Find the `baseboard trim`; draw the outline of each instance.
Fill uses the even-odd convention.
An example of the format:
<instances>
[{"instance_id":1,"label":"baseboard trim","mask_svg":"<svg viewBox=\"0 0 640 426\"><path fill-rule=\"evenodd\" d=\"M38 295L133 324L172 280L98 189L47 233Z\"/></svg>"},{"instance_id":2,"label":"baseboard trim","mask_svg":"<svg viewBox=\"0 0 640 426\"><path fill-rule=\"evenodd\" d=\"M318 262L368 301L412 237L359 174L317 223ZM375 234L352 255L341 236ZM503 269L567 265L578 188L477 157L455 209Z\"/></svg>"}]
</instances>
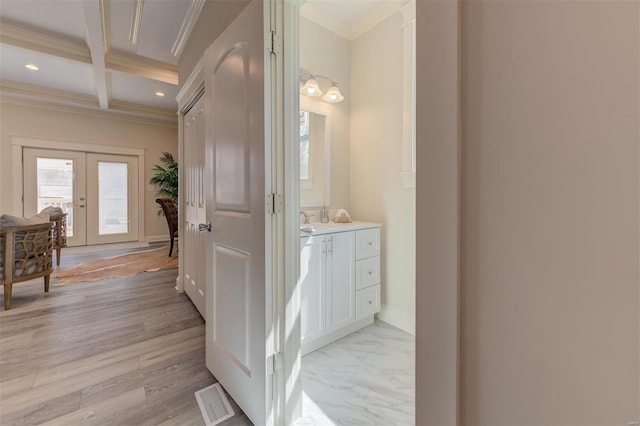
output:
<instances>
[{"instance_id":1,"label":"baseboard trim","mask_svg":"<svg viewBox=\"0 0 640 426\"><path fill-rule=\"evenodd\" d=\"M167 234L164 234L160 235L148 235L144 237L144 241L147 242L154 242L152 243L159 242L169 242L170 240L169 235Z\"/></svg>"},{"instance_id":2,"label":"baseboard trim","mask_svg":"<svg viewBox=\"0 0 640 426\"><path fill-rule=\"evenodd\" d=\"M410 315L398 308L387 305L382 305L381 310L377 315L376 313L377 318L414 336L415 336L415 316Z\"/></svg>"},{"instance_id":3,"label":"baseboard trim","mask_svg":"<svg viewBox=\"0 0 640 426\"><path fill-rule=\"evenodd\" d=\"M373 315L354 322L345 327L330 333L304 345L301 346L301 352L302 356L314 351L354 332L369 325L373 324L374 320L374 316Z\"/></svg>"}]
</instances>

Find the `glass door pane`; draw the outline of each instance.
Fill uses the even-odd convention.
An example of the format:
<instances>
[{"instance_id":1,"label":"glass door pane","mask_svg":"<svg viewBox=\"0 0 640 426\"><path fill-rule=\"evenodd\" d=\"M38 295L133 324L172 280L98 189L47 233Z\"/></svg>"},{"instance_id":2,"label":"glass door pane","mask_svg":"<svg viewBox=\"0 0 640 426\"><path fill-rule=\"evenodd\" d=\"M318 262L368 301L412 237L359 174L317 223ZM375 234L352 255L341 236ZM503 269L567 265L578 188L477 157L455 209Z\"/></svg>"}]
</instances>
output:
<instances>
[{"instance_id":1,"label":"glass door pane","mask_svg":"<svg viewBox=\"0 0 640 426\"><path fill-rule=\"evenodd\" d=\"M138 189L139 169L138 171L137 157L122 155L87 153L87 183L88 187L87 196L87 244L94 244L117 243L138 240L138 205L140 195Z\"/></svg>"},{"instance_id":2,"label":"glass door pane","mask_svg":"<svg viewBox=\"0 0 640 426\"><path fill-rule=\"evenodd\" d=\"M106 162L98 161L98 199L99 207L98 211L99 235L103 235L124 234L129 232L129 227L128 184L128 163Z\"/></svg>"},{"instance_id":3,"label":"glass door pane","mask_svg":"<svg viewBox=\"0 0 640 426\"><path fill-rule=\"evenodd\" d=\"M73 213L74 175L73 177L74 165L74 159L66 159L39 157L36 159L37 199L37 211L39 212L43 209L50 206L59 207L66 213L68 213L67 222L67 237L74 237L74 217Z\"/></svg>"},{"instance_id":4,"label":"glass door pane","mask_svg":"<svg viewBox=\"0 0 640 426\"><path fill-rule=\"evenodd\" d=\"M78 151L55 150L24 147L23 152L23 195L24 205L23 216L29 216L34 215L46 207L51 206L60 207L67 215L67 246L86 245L86 184L85 180L86 172L86 154Z\"/></svg>"}]
</instances>

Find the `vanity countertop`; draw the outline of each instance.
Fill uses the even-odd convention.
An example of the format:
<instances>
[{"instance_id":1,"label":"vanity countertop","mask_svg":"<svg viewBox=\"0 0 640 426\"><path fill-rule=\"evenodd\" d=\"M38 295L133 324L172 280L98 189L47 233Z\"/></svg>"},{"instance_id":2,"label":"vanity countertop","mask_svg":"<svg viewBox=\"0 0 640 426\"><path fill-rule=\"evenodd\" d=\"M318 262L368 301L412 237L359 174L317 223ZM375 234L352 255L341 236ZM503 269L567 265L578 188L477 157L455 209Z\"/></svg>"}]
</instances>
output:
<instances>
[{"instance_id":1,"label":"vanity countertop","mask_svg":"<svg viewBox=\"0 0 640 426\"><path fill-rule=\"evenodd\" d=\"M319 235L337 232L343 232L371 228L379 228L381 225L377 223L354 221L350 223L336 223L331 221L327 223L315 222L308 224L301 224L300 227L301 230L300 237L307 237L311 235ZM303 231L304 227L312 227L314 231Z\"/></svg>"}]
</instances>

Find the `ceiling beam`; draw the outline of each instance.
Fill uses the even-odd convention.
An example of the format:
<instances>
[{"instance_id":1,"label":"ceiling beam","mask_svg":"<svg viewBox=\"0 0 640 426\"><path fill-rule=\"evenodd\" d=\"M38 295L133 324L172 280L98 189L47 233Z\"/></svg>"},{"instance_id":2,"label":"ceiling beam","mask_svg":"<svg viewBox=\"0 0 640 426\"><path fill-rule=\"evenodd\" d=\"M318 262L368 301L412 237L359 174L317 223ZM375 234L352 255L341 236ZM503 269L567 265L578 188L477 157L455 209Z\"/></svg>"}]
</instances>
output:
<instances>
[{"instance_id":1,"label":"ceiling beam","mask_svg":"<svg viewBox=\"0 0 640 426\"><path fill-rule=\"evenodd\" d=\"M94 96L71 92L57 89L47 88L40 86L0 79L0 93L4 96L11 95L15 97L52 102L59 104L71 105L81 107L91 107L95 108L100 107Z\"/></svg>"},{"instance_id":2,"label":"ceiling beam","mask_svg":"<svg viewBox=\"0 0 640 426\"><path fill-rule=\"evenodd\" d=\"M102 9L100 0L85 0L81 2L85 21L87 43L90 49L93 66L94 76L94 81L96 93L100 107L107 110L109 106L109 93L107 81L105 62L105 53L102 24L103 26Z\"/></svg>"},{"instance_id":3,"label":"ceiling beam","mask_svg":"<svg viewBox=\"0 0 640 426\"><path fill-rule=\"evenodd\" d=\"M111 51L106 54L105 63L107 69L138 75L142 77L175 85L178 85L178 71L177 66L148 58L117 51Z\"/></svg>"},{"instance_id":4,"label":"ceiling beam","mask_svg":"<svg viewBox=\"0 0 640 426\"><path fill-rule=\"evenodd\" d=\"M40 31L35 30L18 24L3 18L0 22L0 43L61 58L67 59L87 64L91 64L92 60L90 51L85 42L80 40L67 37L60 34Z\"/></svg>"}]
</instances>

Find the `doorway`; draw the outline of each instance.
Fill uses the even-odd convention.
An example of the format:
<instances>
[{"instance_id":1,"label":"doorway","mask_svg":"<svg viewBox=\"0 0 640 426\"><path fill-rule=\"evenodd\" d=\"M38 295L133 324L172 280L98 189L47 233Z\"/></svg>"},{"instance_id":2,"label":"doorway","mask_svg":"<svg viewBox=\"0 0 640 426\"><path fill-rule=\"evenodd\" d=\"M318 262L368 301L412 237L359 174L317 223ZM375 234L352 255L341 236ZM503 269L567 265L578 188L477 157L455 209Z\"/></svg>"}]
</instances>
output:
<instances>
[{"instance_id":1,"label":"doorway","mask_svg":"<svg viewBox=\"0 0 640 426\"><path fill-rule=\"evenodd\" d=\"M67 215L67 240L69 246L77 246L138 241L138 158L134 156L105 154L75 151L23 148L23 191L25 216L34 214L49 206L60 207Z\"/></svg>"},{"instance_id":2,"label":"doorway","mask_svg":"<svg viewBox=\"0 0 640 426\"><path fill-rule=\"evenodd\" d=\"M301 224L305 221L310 226L301 226L300 305L300 325L302 337L301 383L304 416L308 422L317 424L352 423L414 424L414 395L415 325L415 204L414 72L415 3L405 1L383 10L365 10L364 2L347 1L331 6L320 0L308 0L299 10L299 67L300 109L315 115L317 132L312 131L313 123L301 114L299 155ZM375 313L376 322L345 336L317 349L315 342L326 343L332 311L348 303L355 309L355 324L363 317L363 312ZM340 223L321 224L321 218L331 221L343 208L357 225L380 237L366 241L363 229L355 229L356 238L380 248L374 253L358 254L358 245L335 257L338 236L346 238L351 229ZM364 13L343 30L318 17L344 12L347 5ZM355 302L345 297L329 300L335 286L344 290L345 285L335 285L336 277L349 285L355 280ZM336 274L332 262L337 258L344 262L347 253L355 253L354 272L344 269ZM308 187L312 178L316 179L312 186L320 190L312 194ZM322 106L325 112L314 111L306 106ZM316 147L315 159L324 159L324 165L312 161Z\"/></svg>"}]
</instances>

